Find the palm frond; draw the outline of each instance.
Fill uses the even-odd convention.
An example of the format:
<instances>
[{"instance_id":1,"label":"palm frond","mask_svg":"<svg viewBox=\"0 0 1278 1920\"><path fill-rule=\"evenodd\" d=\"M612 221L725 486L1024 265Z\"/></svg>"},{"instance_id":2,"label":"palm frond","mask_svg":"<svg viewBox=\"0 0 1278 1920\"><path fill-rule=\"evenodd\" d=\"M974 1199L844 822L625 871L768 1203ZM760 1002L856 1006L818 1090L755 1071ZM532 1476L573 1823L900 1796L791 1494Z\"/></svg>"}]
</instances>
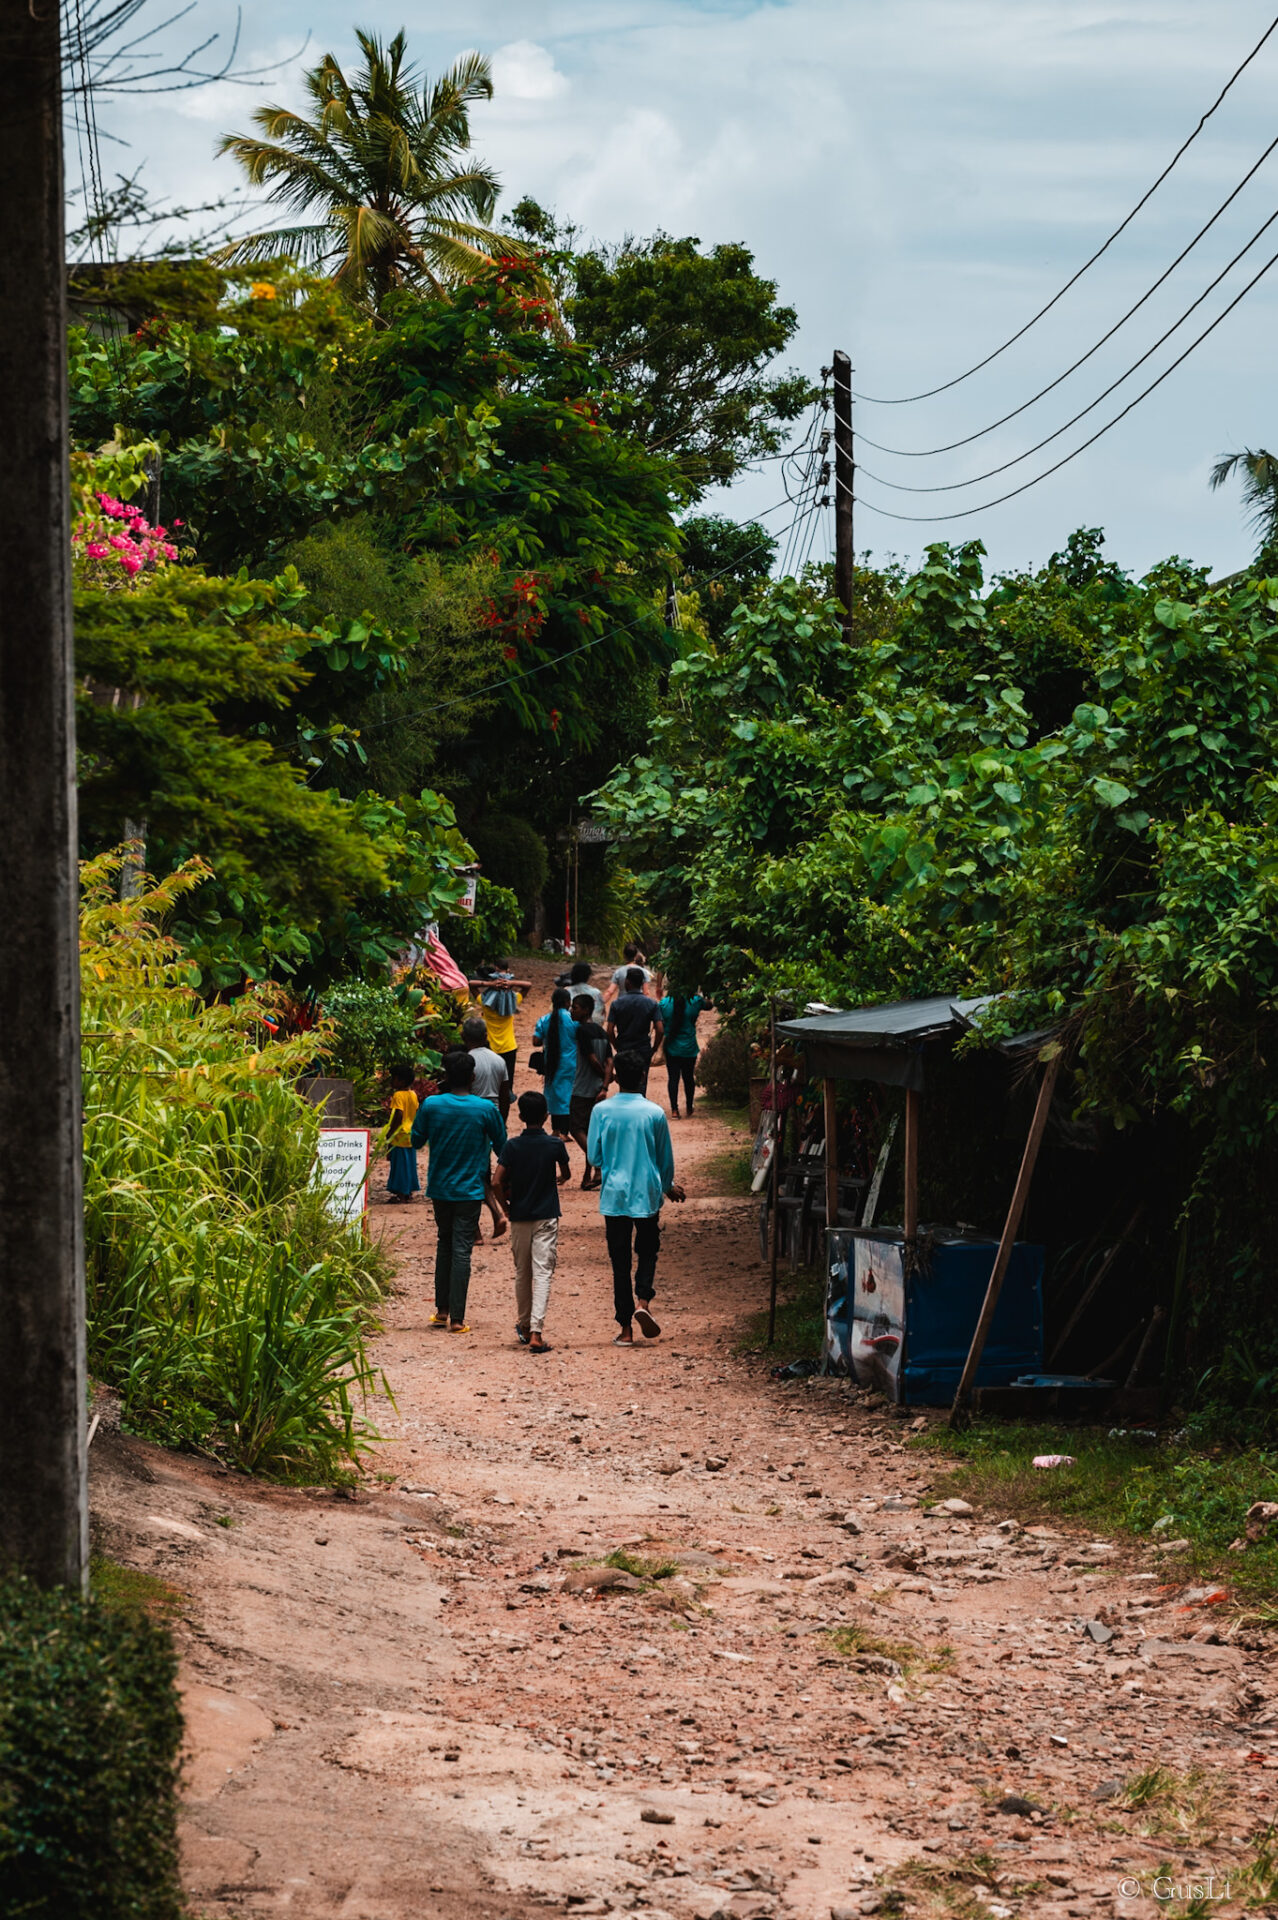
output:
<instances>
[{"instance_id":1,"label":"palm frond","mask_svg":"<svg viewBox=\"0 0 1278 1920\"><path fill-rule=\"evenodd\" d=\"M1209 489L1217 490L1235 476L1241 477L1243 500L1249 523L1264 547L1278 543L1278 458L1263 448L1243 450L1218 460L1209 474Z\"/></svg>"},{"instance_id":2,"label":"palm frond","mask_svg":"<svg viewBox=\"0 0 1278 1920\"><path fill-rule=\"evenodd\" d=\"M286 257L295 259L300 264L319 264L334 248L334 234L329 226L298 226L264 231L239 238L215 250L209 257L216 264L244 264Z\"/></svg>"},{"instance_id":3,"label":"palm frond","mask_svg":"<svg viewBox=\"0 0 1278 1920\"><path fill-rule=\"evenodd\" d=\"M273 203L301 212L323 211L323 227L302 226L237 242L239 258L265 258L259 248L292 234L310 257L334 260L333 275L361 299L418 276L437 290L490 264L494 253L520 251L518 244L488 230L501 184L493 171L479 162L459 163L471 146L469 106L494 95L490 63L481 53L468 52L433 83L408 64L406 36L401 29L388 43L362 29L356 36L364 64L348 74L330 53L304 77L309 105L303 112L267 105L252 114L258 135L227 134L220 144Z\"/></svg>"}]
</instances>

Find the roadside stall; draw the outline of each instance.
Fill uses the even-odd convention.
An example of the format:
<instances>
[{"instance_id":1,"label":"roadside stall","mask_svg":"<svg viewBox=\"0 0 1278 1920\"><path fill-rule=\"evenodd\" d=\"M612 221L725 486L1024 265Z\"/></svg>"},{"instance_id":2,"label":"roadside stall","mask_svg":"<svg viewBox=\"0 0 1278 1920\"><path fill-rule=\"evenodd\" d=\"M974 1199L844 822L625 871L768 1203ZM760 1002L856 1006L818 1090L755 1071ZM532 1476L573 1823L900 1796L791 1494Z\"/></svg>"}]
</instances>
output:
<instances>
[{"instance_id":1,"label":"roadside stall","mask_svg":"<svg viewBox=\"0 0 1278 1920\"><path fill-rule=\"evenodd\" d=\"M919 1223L919 1196L922 1098L930 1072L963 1033L977 1026L990 1001L933 997L777 1021L777 1037L802 1053L809 1077L822 1085L826 1121L824 1150L826 1287L823 1365L906 1404L963 1406L974 1388L997 1388L1042 1371L1044 1249L1017 1238L1061 1060L1045 1033L999 1041L999 1050L1033 1073L1035 1055L1045 1060L1030 1130L1001 1236L984 1235L962 1225ZM848 1221L848 1191L838 1167L837 1085L851 1080L904 1090L902 1217L899 1225L876 1226L868 1204L857 1220Z\"/></svg>"}]
</instances>

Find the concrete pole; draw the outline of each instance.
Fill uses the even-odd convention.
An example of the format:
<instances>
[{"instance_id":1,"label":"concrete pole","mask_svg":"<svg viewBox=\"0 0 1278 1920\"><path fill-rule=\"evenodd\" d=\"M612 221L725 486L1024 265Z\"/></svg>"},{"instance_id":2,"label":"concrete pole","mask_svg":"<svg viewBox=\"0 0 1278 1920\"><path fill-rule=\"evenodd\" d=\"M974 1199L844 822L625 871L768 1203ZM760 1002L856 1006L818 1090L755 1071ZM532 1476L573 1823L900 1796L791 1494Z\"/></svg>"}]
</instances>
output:
<instances>
[{"instance_id":1,"label":"concrete pole","mask_svg":"<svg viewBox=\"0 0 1278 1920\"><path fill-rule=\"evenodd\" d=\"M0 960L0 1564L17 1565L43 1585L83 1587L87 1571L84 1288L82 1219L76 845L59 19L57 0L9 0L0 10L0 176L9 186L0 204L0 785L0 892L6 918Z\"/></svg>"}]
</instances>

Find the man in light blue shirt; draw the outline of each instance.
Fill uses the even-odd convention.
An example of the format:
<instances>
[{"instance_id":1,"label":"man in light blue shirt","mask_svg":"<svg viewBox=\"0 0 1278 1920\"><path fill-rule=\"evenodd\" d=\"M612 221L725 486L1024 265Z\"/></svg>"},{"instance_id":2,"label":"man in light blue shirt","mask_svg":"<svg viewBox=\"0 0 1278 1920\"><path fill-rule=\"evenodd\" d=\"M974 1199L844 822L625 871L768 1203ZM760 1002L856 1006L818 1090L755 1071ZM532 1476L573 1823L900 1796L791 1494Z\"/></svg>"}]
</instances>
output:
<instances>
[{"instance_id":1,"label":"man in light blue shirt","mask_svg":"<svg viewBox=\"0 0 1278 1920\"><path fill-rule=\"evenodd\" d=\"M492 1150L500 1151L506 1142L506 1127L495 1102L474 1096L475 1062L470 1052L447 1054L443 1064L446 1091L423 1100L412 1123L412 1148L429 1147L427 1194L432 1203L437 1231L435 1271L435 1313L428 1325L454 1333L469 1333L465 1318L472 1253L484 1200Z\"/></svg>"},{"instance_id":2,"label":"man in light blue shirt","mask_svg":"<svg viewBox=\"0 0 1278 1920\"><path fill-rule=\"evenodd\" d=\"M590 1120L587 1146L588 1162L601 1170L600 1212L604 1217L608 1250L613 1272L615 1314L620 1330L614 1344L633 1345L633 1322L637 1320L645 1338L656 1338L661 1330L650 1309L660 1240L660 1210L664 1198L682 1202L686 1194L674 1179L674 1160L667 1118L661 1108L640 1093L649 1062L639 1053L623 1050L613 1062L618 1094L594 1107ZM632 1247L635 1271L632 1287Z\"/></svg>"}]
</instances>

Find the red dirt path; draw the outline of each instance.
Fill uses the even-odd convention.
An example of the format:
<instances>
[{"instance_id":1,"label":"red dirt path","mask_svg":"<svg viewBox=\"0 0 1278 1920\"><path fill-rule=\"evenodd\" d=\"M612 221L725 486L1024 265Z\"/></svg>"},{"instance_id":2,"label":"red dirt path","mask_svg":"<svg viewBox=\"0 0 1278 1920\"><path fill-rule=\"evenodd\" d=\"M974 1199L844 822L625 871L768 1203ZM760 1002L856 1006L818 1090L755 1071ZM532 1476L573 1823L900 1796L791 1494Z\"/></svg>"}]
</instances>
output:
<instances>
[{"instance_id":1,"label":"red dirt path","mask_svg":"<svg viewBox=\"0 0 1278 1920\"><path fill-rule=\"evenodd\" d=\"M924 1517L918 1497L944 1483L935 1461L906 1449L901 1422L836 1382L769 1384L764 1360L735 1354L743 1319L767 1298L752 1202L725 1192L721 1159L745 1134L704 1111L674 1129L687 1205L669 1208L657 1285L662 1339L629 1352L612 1347L611 1290L595 1198L569 1188L547 1335L556 1351L536 1360L514 1342L508 1244L486 1241L476 1256L468 1338L428 1333L434 1232L426 1203L372 1214L395 1247L399 1277L376 1348L397 1399L378 1416L385 1438L356 1497L263 1486L109 1432L93 1446L95 1528L103 1550L173 1581L189 1598L181 1636L193 1751L185 1824L186 1874L197 1913L329 1920L505 1920L543 1910L826 1920L833 1908L874 1911L877 1878L910 1857L909 1910L942 1910L938 1887L979 1882L991 1918L1167 1911L1123 1885L1170 1860L1189 1877L1226 1866L1275 1807L1268 1727L1271 1675L1240 1647L1190 1640L1205 1611L1133 1551L999 1525L999 1515ZM1186 1832L1145 1835L1149 1817L1115 1813L1095 1791L1154 1764L1202 1768L1219 1806ZM639 1592L575 1593L562 1587L564 1567L624 1547L650 1559L681 1559L680 1575ZM881 1651L851 1658L830 1636L849 1623L919 1655L894 1674ZM546 1004L553 967L540 965L523 1032ZM1046 1809L1040 1818L995 1810L1008 1790ZM1101 1646L1084 1629L1103 1611L1115 1637ZM976 1854L985 1862L947 1883L940 1870Z\"/></svg>"}]
</instances>

